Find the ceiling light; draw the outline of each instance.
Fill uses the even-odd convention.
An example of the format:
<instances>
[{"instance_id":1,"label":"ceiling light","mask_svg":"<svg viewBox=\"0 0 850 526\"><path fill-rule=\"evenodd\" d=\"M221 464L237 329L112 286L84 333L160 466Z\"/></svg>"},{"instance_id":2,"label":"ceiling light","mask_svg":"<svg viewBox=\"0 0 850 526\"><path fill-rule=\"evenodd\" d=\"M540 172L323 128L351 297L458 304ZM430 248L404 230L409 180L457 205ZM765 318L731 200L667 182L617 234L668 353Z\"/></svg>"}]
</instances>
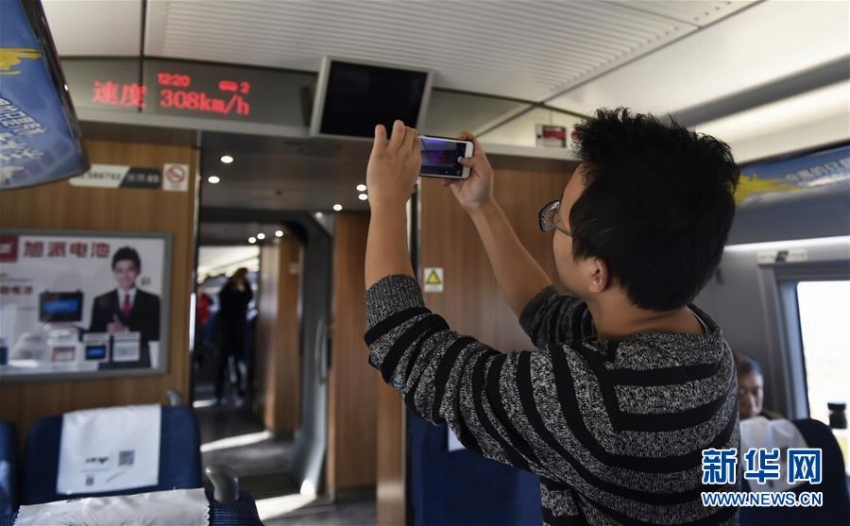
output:
<instances>
[{"instance_id":1,"label":"ceiling light","mask_svg":"<svg viewBox=\"0 0 850 526\"><path fill-rule=\"evenodd\" d=\"M283 237L284 233L282 230L278 230L275 232L275 236L279 238L282 237Z\"/></svg>"},{"instance_id":2,"label":"ceiling light","mask_svg":"<svg viewBox=\"0 0 850 526\"><path fill-rule=\"evenodd\" d=\"M333 210L337 211L337 212L342 210L343 206L339 204L335 204L333 207Z\"/></svg>"},{"instance_id":3,"label":"ceiling light","mask_svg":"<svg viewBox=\"0 0 850 526\"><path fill-rule=\"evenodd\" d=\"M254 236L250 237L248 241L252 244L255 244L257 240Z\"/></svg>"},{"instance_id":4,"label":"ceiling light","mask_svg":"<svg viewBox=\"0 0 850 526\"><path fill-rule=\"evenodd\" d=\"M220 182L220 178L217 176L213 175L213 176L208 177L208 182L212 184L217 184Z\"/></svg>"},{"instance_id":5,"label":"ceiling light","mask_svg":"<svg viewBox=\"0 0 850 526\"><path fill-rule=\"evenodd\" d=\"M316 212L315 215L316 218L319 219L323 217L323 216L322 212Z\"/></svg>"},{"instance_id":6,"label":"ceiling light","mask_svg":"<svg viewBox=\"0 0 850 526\"><path fill-rule=\"evenodd\" d=\"M230 155L223 155L220 160L221 160L221 162L225 164L229 164L233 162L234 160L234 158Z\"/></svg>"},{"instance_id":7,"label":"ceiling light","mask_svg":"<svg viewBox=\"0 0 850 526\"><path fill-rule=\"evenodd\" d=\"M360 184L355 188L360 192L364 192L367 190L367 186L364 184Z\"/></svg>"},{"instance_id":8,"label":"ceiling light","mask_svg":"<svg viewBox=\"0 0 850 526\"><path fill-rule=\"evenodd\" d=\"M776 249L778 250L803 247L808 248L834 246L838 246L846 244L850 244L850 236L837 236L835 237L802 239L751 243L730 245L726 246L724 250L730 252L744 252L758 250L767 250Z\"/></svg>"},{"instance_id":9,"label":"ceiling light","mask_svg":"<svg viewBox=\"0 0 850 526\"><path fill-rule=\"evenodd\" d=\"M260 233L256 235L257 239L262 240L266 237L264 233Z\"/></svg>"},{"instance_id":10,"label":"ceiling light","mask_svg":"<svg viewBox=\"0 0 850 526\"><path fill-rule=\"evenodd\" d=\"M368 199L368 195L364 193L360 193L358 197L361 201L364 201Z\"/></svg>"}]
</instances>

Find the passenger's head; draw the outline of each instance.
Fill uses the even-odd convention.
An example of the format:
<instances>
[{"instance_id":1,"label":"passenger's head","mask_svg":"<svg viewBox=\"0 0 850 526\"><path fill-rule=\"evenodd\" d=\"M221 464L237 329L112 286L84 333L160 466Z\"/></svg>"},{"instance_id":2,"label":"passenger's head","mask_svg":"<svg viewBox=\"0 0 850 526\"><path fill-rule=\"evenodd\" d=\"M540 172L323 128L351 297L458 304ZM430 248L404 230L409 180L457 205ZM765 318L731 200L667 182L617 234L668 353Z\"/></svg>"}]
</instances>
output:
<instances>
[{"instance_id":1,"label":"passenger's head","mask_svg":"<svg viewBox=\"0 0 850 526\"><path fill-rule=\"evenodd\" d=\"M139 255L137 251L130 247L122 247L115 252L112 259L112 269L119 288L126 290L132 289L135 285L135 282L141 270L141 263Z\"/></svg>"},{"instance_id":2,"label":"passenger's head","mask_svg":"<svg viewBox=\"0 0 850 526\"><path fill-rule=\"evenodd\" d=\"M561 202L559 227L571 232L571 236L556 232L553 243L559 277L574 294L584 297L616 287L637 307L654 311L671 311L690 303L705 284L719 263L735 212L733 195L740 174L727 144L710 137L694 133L675 123L665 123L653 116L632 114L625 109L597 111L596 115L574 128L581 163L564 190Z\"/></svg>"},{"instance_id":3,"label":"passenger's head","mask_svg":"<svg viewBox=\"0 0 850 526\"><path fill-rule=\"evenodd\" d=\"M247 281L248 268L243 267L236 269L231 277L231 281L238 283L243 283Z\"/></svg>"},{"instance_id":4,"label":"passenger's head","mask_svg":"<svg viewBox=\"0 0 850 526\"><path fill-rule=\"evenodd\" d=\"M748 355L739 352L735 352L739 401L739 412L741 420L755 417L761 415L763 408L763 396L764 380L762 370L757 361Z\"/></svg>"}]
</instances>

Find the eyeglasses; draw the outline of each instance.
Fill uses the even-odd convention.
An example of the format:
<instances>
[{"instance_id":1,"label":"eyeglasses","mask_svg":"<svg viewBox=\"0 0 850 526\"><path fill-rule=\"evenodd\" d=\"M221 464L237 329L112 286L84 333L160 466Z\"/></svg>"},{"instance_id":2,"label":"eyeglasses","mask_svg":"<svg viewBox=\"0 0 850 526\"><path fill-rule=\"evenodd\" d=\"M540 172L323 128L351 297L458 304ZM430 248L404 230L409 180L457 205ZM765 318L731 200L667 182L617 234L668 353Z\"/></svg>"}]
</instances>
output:
<instances>
[{"instance_id":1,"label":"eyeglasses","mask_svg":"<svg viewBox=\"0 0 850 526\"><path fill-rule=\"evenodd\" d=\"M560 200L556 200L546 205L540 210L538 218L541 231L546 232L554 228L560 232L570 237L574 235L569 231L559 226L558 224L560 220Z\"/></svg>"}]
</instances>

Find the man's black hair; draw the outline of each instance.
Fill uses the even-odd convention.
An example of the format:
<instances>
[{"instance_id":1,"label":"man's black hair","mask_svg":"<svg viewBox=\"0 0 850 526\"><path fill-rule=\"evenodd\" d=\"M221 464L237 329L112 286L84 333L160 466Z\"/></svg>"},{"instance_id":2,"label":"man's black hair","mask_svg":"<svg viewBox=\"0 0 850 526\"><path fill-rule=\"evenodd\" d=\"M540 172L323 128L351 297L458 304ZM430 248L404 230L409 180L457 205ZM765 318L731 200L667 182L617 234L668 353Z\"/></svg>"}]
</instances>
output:
<instances>
[{"instance_id":1,"label":"man's black hair","mask_svg":"<svg viewBox=\"0 0 850 526\"><path fill-rule=\"evenodd\" d=\"M672 121L663 122L653 115L631 114L627 108L612 110L599 109L594 117L575 127L579 158L583 161L585 190L570 211L570 225L574 235L573 250L574 258L598 257L607 264L610 275L618 280L632 303L642 308L657 311L670 311L690 303L706 283L720 261L735 212L734 192L740 175L728 145L709 136L695 133Z\"/></svg>"},{"instance_id":2,"label":"man's black hair","mask_svg":"<svg viewBox=\"0 0 850 526\"><path fill-rule=\"evenodd\" d=\"M130 246L120 248L116 251L112 259L112 269L114 270L118 261L127 260L134 262L137 271L141 272L141 261L138 252Z\"/></svg>"}]
</instances>

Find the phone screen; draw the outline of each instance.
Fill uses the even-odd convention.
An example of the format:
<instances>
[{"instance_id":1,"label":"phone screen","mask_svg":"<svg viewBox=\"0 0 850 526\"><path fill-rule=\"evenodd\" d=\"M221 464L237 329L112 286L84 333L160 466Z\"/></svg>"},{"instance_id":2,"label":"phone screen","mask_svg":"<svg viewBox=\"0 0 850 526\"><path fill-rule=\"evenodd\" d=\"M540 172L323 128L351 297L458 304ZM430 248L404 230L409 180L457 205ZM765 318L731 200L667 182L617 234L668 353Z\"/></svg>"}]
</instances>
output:
<instances>
[{"instance_id":1,"label":"phone screen","mask_svg":"<svg viewBox=\"0 0 850 526\"><path fill-rule=\"evenodd\" d=\"M464 168L456 159L464 157L467 143L453 140L428 137L420 138L422 145L422 161L421 174L448 177L462 177Z\"/></svg>"}]
</instances>

